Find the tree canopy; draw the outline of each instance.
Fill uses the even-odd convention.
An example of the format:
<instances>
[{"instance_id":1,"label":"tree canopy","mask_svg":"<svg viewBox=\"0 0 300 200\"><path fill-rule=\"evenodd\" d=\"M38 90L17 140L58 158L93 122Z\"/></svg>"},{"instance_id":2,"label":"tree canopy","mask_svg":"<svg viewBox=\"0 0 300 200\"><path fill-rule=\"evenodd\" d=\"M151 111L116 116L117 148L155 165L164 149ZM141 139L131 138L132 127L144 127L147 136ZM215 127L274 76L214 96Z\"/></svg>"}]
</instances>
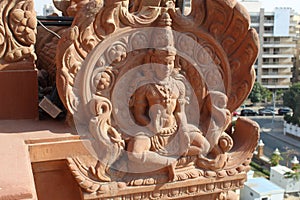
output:
<instances>
[{"instance_id":1,"label":"tree canopy","mask_svg":"<svg viewBox=\"0 0 300 200\"><path fill-rule=\"evenodd\" d=\"M261 100L269 99L271 97L272 93L266 88L262 86L259 82L255 82L252 90L249 96L250 99L252 103L257 103L263 101Z\"/></svg>"},{"instance_id":2,"label":"tree canopy","mask_svg":"<svg viewBox=\"0 0 300 200\"><path fill-rule=\"evenodd\" d=\"M300 83L294 83L289 89L289 90L284 93L283 97L283 101L284 105L290 107L293 111L293 117L292 115L289 121L291 121L296 124L299 124L300 120Z\"/></svg>"}]
</instances>

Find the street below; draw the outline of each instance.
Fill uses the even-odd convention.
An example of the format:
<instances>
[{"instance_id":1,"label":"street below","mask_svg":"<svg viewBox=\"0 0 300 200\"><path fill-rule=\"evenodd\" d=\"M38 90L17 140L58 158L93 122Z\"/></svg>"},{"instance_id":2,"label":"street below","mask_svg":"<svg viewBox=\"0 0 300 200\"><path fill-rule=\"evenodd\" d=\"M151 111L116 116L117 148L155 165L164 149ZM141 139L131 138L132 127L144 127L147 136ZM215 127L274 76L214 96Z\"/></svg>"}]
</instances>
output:
<instances>
[{"instance_id":1,"label":"street below","mask_svg":"<svg viewBox=\"0 0 300 200\"><path fill-rule=\"evenodd\" d=\"M264 149L264 154L268 157L270 158L272 154L275 150L277 147L284 159L281 163L283 165L287 165L285 164L290 163L290 160L295 156L299 157L298 158L299 160L300 156L300 138L298 139L290 137L292 136L284 135L284 123L283 116L257 116L253 117L248 117L255 121L260 125L260 138L263 142L265 144ZM296 153L290 154L288 158L287 159L285 154L289 149L290 153L293 149Z\"/></svg>"}]
</instances>

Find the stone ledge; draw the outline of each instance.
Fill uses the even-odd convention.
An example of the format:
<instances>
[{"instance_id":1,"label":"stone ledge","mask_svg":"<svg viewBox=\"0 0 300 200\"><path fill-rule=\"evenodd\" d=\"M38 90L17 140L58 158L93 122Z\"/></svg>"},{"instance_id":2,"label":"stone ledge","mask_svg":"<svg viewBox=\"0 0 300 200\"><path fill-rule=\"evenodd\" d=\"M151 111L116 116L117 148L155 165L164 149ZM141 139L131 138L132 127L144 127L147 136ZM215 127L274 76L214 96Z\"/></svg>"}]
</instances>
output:
<instances>
[{"instance_id":1,"label":"stone ledge","mask_svg":"<svg viewBox=\"0 0 300 200\"><path fill-rule=\"evenodd\" d=\"M0 147L1 145L0 154L0 161L1 165L0 174L0 200L17 199L36 199L35 190L29 155L23 140L17 137L8 135L0 135Z\"/></svg>"},{"instance_id":2,"label":"stone ledge","mask_svg":"<svg viewBox=\"0 0 300 200\"><path fill-rule=\"evenodd\" d=\"M62 138L77 137L70 134L70 130L63 122L51 121L21 120L0 120L0 170L0 200L23 199L37 199L31 165L30 155L29 154L27 142L32 143L32 140L43 139L46 141L50 138Z\"/></svg>"}]
</instances>

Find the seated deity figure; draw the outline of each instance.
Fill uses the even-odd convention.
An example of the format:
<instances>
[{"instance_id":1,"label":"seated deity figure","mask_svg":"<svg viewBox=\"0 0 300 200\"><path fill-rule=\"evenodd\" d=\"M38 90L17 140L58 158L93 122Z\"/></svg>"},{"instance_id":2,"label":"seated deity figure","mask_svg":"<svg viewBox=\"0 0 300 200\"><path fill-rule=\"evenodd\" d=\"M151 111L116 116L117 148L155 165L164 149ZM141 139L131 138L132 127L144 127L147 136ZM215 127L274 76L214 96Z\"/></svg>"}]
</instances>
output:
<instances>
[{"instance_id":1,"label":"seated deity figure","mask_svg":"<svg viewBox=\"0 0 300 200\"><path fill-rule=\"evenodd\" d=\"M186 87L182 80L184 77L174 70L175 57L176 53L172 50L167 49L163 50L158 50L150 51L150 63L153 74L152 81L139 87L134 93L131 98L132 103L131 110L132 115L136 124L147 128L149 132L140 132L136 134L129 140L127 149L129 153L128 156L131 161L135 162L142 163L146 166L153 166L161 168L167 167L170 181L174 180L175 176L175 169L178 157L183 156L193 156L202 157L206 156L210 148L210 144L197 127L188 123L185 111L185 106L188 101L186 94Z\"/></svg>"}]
</instances>

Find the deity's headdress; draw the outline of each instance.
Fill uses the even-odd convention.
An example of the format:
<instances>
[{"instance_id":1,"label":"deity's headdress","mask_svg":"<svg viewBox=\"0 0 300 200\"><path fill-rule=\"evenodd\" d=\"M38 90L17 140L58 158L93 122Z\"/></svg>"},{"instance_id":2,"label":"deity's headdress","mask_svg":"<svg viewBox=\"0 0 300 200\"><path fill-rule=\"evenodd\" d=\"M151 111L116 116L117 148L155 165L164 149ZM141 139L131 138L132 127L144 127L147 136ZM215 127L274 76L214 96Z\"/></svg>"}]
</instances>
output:
<instances>
[{"instance_id":1,"label":"deity's headdress","mask_svg":"<svg viewBox=\"0 0 300 200\"><path fill-rule=\"evenodd\" d=\"M168 54L166 55L176 55L176 51L174 37L174 33L171 26L172 26L172 20L169 13L168 14L168 9L164 9L166 10L162 10L162 14L161 15L157 21L157 25L154 29L152 33L151 40L151 47L154 50L155 54L157 53L161 53L163 52Z\"/></svg>"}]
</instances>

